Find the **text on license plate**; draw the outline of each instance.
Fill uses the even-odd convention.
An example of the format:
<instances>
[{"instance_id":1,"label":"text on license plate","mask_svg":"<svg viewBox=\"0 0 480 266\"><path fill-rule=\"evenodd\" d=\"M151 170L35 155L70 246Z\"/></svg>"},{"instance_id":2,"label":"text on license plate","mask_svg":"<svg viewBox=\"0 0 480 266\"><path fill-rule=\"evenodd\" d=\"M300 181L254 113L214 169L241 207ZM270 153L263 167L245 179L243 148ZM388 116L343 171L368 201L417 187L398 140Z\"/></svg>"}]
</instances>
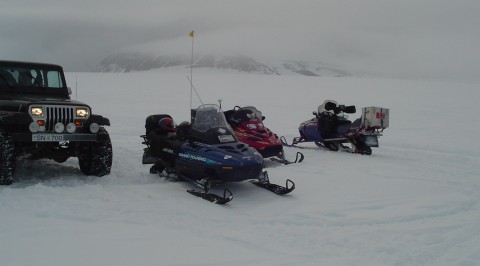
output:
<instances>
[{"instance_id":1,"label":"text on license plate","mask_svg":"<svg viewBox=\"0 0 480 266\"><path fill-rule=\"evenodd\" d=\"M32 141L43 142L57 142L62 141L64 140L63 135L59 135L43 134L35 134L37 135L32 135Z\"/></svg>"}]
</instances>

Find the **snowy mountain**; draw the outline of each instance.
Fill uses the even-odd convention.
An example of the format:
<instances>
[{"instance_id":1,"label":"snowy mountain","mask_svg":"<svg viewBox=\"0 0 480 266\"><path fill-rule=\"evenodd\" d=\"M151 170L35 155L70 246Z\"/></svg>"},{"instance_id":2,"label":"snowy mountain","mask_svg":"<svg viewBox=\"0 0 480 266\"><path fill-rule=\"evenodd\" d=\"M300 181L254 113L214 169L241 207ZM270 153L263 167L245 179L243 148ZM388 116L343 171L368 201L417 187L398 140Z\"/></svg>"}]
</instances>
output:
<instances>
[{"instance_id":1,"label":"snowy mountain","mask_svg":"<svg viewBox=\"0 0 480 266\"><path fill-rule=\"evenodd\" d=\"M351 76L349 72L328 65L324 63L313 62L293 61L263 62L257 59L242 55L202 55L195 58L193 64L195 68L233 69L242 72L269 74L267 75L293 75L316 76L333 76L337 77L344 76ZM96 71L103 72L130 72L179 67L191 67L191 57L180 55L169 55L155 56L150 54L140 53L118 53L105 57L98 65Z\"/></svg>"}]
</instances>

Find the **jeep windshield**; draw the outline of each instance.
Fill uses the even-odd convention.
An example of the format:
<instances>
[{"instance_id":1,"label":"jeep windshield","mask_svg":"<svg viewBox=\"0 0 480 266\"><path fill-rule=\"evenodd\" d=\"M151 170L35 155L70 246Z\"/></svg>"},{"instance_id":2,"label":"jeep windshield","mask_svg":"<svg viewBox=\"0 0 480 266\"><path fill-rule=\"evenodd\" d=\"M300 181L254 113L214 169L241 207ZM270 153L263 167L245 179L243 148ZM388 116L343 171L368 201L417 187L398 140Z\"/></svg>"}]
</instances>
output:
<instances>
[{"instance_id":1,"label":"jeep windshield","mask_svg":"<svg viewBox=\"0 0 480 266\"><path fill-rule=\"evenodd\" d=\"M47 93L58 94L68 94L62 69L53 65L29 64L7 64L4 62L0 62L0 90L4 92L17 93L39 93L43 94Z\"/></svg>"},{"instance_id":2,"label":"jeep windshield","mask_svg":"<svg viewBox=\"0 0 480 266\"><path fill-rule=\"evenodd\" d=\"M60 71L56 70L33 68L4 67L0 67L0 84L5 85L12 87L40 87L59 88L63 88L64 86L61 73Z\"/></svg>"}]
</instances>

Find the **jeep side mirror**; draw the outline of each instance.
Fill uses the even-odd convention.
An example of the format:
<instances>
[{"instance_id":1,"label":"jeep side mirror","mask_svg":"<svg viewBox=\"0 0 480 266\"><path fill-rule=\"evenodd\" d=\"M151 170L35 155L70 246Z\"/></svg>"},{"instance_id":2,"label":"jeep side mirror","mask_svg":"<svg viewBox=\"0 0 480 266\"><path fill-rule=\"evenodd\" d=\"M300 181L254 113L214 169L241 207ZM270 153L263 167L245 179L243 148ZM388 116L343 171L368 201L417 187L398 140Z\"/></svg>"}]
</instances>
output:
<instances>
[{"instance_id":1,"label":"jeep side mirror","mask_svg":"<svg viewBox=\"0 0 480 266\"><path fill-rule=\"evenodd\" d=\"M71 95L72 94L72 90L71 87L67 87L68 93L68 95Z\"/></svg>"}]
</instances>

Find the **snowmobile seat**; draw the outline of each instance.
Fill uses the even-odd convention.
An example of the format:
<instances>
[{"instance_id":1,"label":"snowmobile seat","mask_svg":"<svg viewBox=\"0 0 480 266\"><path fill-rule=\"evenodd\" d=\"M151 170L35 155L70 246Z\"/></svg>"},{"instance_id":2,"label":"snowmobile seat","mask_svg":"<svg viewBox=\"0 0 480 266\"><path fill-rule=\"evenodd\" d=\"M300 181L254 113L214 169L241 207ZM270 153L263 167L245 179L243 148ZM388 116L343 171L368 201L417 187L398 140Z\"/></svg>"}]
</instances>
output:
<instances>
[{"instance_id":1,"label":"snowmobile seat","mask_svg":"<svg viewBox=\"0 0 480 266\"><path fill-rule=\"evenodd\" d=\"M173 165L176 156L179 152L181 146L185 141L178 139L175 133L166 134L162 132L155 130L151 130L147 137L150 142L150 151L152 155L161 159L168 163Z\"/></svg>"},{"instance_id":2,"label":"snowmobile seat","mask_svg":"<svg viewBox=\"0 0 480 266\"><path fill-rule=\"evenodd\" d=\"M189 138L191 125L189 122L185 121L177 125L177 138L181 140L185 140Z\"/></svg>"},{"instance_id":3,"label":"snowmobile seat","mask_svg":"<svg viewBox=\"0 0 480 266\"><path fill-rule=\"evenodd\" d=\"M158 123L160 120L161 119L166 117L171 118L172 118L170 115L166 114L154 114L156 115L151 115L146 118L145 126L146 130L147 137L152 130L157 130L158 132Z\"/></svg>"},{"instance_id":4,"label":"snowmobile seat","mask_svg":"<svg viewBox=\"0 0 480 266\"><path fill-rule=\"evenodd\" d=\"M232 113L229 117L228 123L229 122L231 122L235 124L233 125L238 125L243 122L252 120L255 117L252 111L248 109L241 109Z\"/></svg>"},{"instance_id":5,"label":"snowmobile seat","mask_svg":"<svg viewBox=\"0 0 480 266\"><path fill-rule=\"evenodd\" d=\"M319 114L318 119L318 130L321 135L324 139L329 138L331 138L335 134L337 127L337 123L338 117L332 113L328 112L323 112Z\"/></svg>"}]
</instances>

